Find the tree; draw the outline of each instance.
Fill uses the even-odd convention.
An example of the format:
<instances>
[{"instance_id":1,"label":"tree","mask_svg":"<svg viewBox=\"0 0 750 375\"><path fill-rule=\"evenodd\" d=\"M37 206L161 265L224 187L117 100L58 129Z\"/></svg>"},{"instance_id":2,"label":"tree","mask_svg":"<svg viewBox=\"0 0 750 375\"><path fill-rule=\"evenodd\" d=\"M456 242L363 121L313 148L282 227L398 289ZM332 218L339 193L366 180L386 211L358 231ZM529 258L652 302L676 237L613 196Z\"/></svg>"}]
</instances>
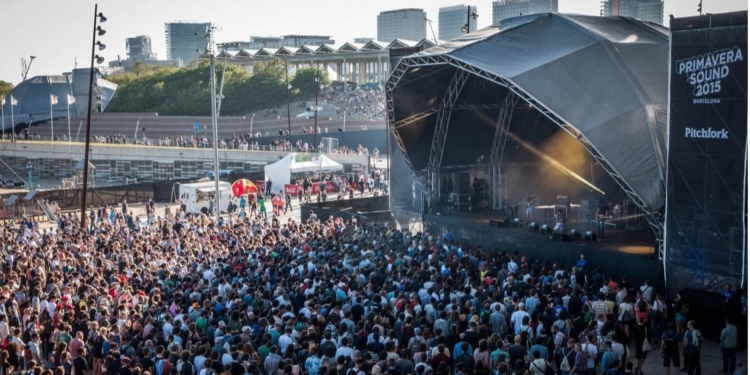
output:
<instances>
[{"instance_id":1,"label":"tree","mask_svg":"<svg viewBox=\"0 0 750 375\"><path fill-rule=\"evenodd\" d=\"M1 80L0 81L0 97L4 98L4 97L8 96L14 87L11 83Z\"/></svg>"},{"instance_id":2,"label":"tree","mask_svg":"<svg viewBox=\"0 0 750 375\"><path fill-rule=\"evenodd\" d=\"M291 82L294 94L297 99L303 99L315 96L316 90L316 78L320 78L320 82L324 86L331 84L326 69L322 68L319 70L315 67L304 68L298 69Z\"/></svg>"}]
</instances>

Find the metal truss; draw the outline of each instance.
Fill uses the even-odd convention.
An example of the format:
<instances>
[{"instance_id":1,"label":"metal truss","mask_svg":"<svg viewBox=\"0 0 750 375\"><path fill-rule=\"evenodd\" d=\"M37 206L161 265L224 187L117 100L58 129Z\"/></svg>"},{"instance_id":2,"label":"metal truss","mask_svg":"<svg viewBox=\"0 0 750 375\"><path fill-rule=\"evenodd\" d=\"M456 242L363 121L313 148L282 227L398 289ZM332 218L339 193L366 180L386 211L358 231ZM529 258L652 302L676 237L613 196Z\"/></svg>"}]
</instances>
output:
<instances>
[{"instance_id":1,"label":"metal truss","mask_svg":"<svg viewBox=\"0 0 750 375\"><path fill-rule=\"evenodd\" d=\"M442 161L452 110L469 76L468 72L461 70L455 72L444 95L437 113L438 117L436 121L428 164L428 175L426 189L430 212L432 209L432 202L435 197L439 195L439 171Z\"/></svg>"},{"instance_id":2,"label":"metal truss","mask_svg":"<svg viewBox=\"0 0 750 375\"><path fill-rule=\"evenodd\" d=\"M394 133L398 145L402 151L406 151L396 129L392 91L399 85L414 81L434 72L423 72L419 74L421 70L428 70L444 69L448 66L452 66L463 72L470 73L494 83L507 88L530 106L542 113L549 119L578 140L582 145L615 181L618 185L644 214L645 218L655 233L663 233L663 222L658 219L652 210L615 169L601 154L585 135L548 108L542 103L509 80L446 55L431 55L423 56L419 55L402 58L394 69L386 84L386 104L388 116L388 125ZM442 112L436 123L436 127L430 157L428 171L437 171L442 160L442 153L450 112L444 110L445 106L441 106ZM437 173L427 174L425 190L429 195L433 193L438 181ZM660 260L664 257L664 243L660 240L658 252ZM451 89L455 89L453 82L457 76L453 80L444 99L451 96ZM409 79L401 81L408 71ZM415 172L410 162L406 157L408 166Z\"/></svg>"},{"instance_id":3,"label":"metal truss","mask_svg":"<svg viewBox=\"0 0 750 375\"><path fill-rule=\"evenodd\" d=\"M509 90L500 108L497 121L495 133L490 154L489 165L491 199L492 209L500 209L502 205L500 192L501 186L506 182L501 180L501 165L505 147L507 140L511 121L514 108L518 100L518 96Z\"/></svg>"},{"instance_id":4,"label":"metal truss","mask_svg":"<svg viewBox=\"0 0 750 375\"><path fill-rule=\"evenodd\" d=\"M396 129L400 128L409 124L420 120L438 112L440 107L436 106L398 121L394 124ZM502 108L502 105L494 104L457 104L452 107L453 111L460 110L479 110L498 109Z\"/></svg>"}]
</instances>

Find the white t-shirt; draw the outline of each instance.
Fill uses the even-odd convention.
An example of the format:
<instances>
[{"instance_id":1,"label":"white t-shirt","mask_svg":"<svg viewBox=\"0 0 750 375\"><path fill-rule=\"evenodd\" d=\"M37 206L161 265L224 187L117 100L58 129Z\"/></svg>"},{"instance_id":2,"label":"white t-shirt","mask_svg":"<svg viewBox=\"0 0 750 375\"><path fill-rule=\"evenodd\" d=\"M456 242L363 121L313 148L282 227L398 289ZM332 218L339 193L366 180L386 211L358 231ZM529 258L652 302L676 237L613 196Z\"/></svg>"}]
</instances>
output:
<instances>
[{"instance_id":1,"label":"white t-shirt","mask_svg":"<svg viewBox=\"0 0 750 375\"><path fill-rule=\"evenodd\" d=\"M595 362L598 354L598 350L596 346L591 344L585 343L582 347L583 350L586 350L589 355L587 362L587 366L590 370L595 368Z\"/></svg>"}]
</instances>

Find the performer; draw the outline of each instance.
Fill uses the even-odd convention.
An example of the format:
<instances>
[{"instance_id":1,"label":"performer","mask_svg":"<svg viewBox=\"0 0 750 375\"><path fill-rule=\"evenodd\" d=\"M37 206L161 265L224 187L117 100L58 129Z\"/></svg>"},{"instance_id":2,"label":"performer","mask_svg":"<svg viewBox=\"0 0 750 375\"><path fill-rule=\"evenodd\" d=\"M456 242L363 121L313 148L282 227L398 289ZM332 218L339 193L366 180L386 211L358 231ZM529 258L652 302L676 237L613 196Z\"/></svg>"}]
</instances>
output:
<instances>
[{"instance_id":1,"label":"performer","mask_svg":"<svg viewBox=\"0 0 750 375\"><path fill-rule=\"evenodd\" d=\"M562 234L564 230L564 226L566 221L565 215L564 215L563 211L558 209L556 215L556 223L554 228L553 229L553 233L557 233Z\"/></svg>"},{"instance_id":2,"label":"performer","mask_svg":"<svg viewBox=\"0 0 750 375\"><path fill-rule=\"evenodd\" d=\"M536 197L530 190L527 197L526 210L526 217L529 222L533 220L533 214L535 209L536 203Z\"/></svg>"},{"instance_id":3,"label":"performer","mask_svg":"<svg viewBox=\"0 0 750 375\"><path fill-rule=\"evenodd\" d=\"M596 215L597 221L597 226L599 238L600 241L604 239L605 226L606 220L610 218L609 205L603 199L599 201L599 205L597 209Z\"/></svg>"}]
</instances>

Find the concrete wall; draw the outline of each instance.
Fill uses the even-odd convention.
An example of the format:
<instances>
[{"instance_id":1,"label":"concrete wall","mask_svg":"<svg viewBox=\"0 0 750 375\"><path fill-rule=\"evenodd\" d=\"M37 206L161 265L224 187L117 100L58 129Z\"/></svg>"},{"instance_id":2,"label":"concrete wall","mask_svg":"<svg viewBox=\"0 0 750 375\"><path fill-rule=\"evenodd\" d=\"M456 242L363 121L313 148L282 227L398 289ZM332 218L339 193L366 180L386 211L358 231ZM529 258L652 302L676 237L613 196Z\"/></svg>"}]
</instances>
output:
<instances>
[{"instance_id":1,"label":"concrete wall","mask_svg":"<svg viewBox=\"0 0 750 375\"><path fill-rule=\"evenodd\" d=\"M213 169L213 150L164 147L149 147L130 145L91 144L90 149L90 160L96 166L95 177L97 183L116 182L128 177L138 177L142 179L154 181L201 177L207 172ZM32 175L33 179L54 180L72 176L73 172L72 168L84 155L84 143L77 143L25 142L16 142L0 141L0 157L4 163L0 163L0 178L19 180L13 171L25 179L27 162L31 162L33 166ZM220 168L251 172L250 167L246 162L264 162L270 164L286 156L286 152L264 151L219 150ZM358 165L367 170L368 160L366 156L331 154L327 156L347 167Z\"/></svg>"}]
</instances>

